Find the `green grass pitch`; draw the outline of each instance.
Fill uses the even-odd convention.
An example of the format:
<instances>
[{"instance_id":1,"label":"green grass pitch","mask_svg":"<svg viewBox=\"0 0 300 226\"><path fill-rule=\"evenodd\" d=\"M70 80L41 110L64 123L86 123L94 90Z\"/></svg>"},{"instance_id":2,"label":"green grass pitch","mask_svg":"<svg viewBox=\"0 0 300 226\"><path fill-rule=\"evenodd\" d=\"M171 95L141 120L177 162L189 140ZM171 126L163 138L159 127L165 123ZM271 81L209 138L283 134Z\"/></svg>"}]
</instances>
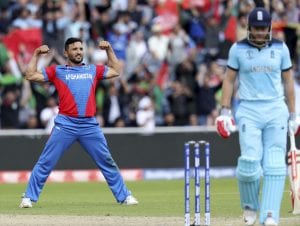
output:
<instances>
[{"instance_id":1,"label":"green grass pitch","mask_svg":"<svg viewBox=\"0 0 300 226\"><path fill-rule=\"evenodd\" d=\"M47 183L44 188L39 201L30 209L22 209L18 208L20 201L22 192L25 190L26 184L0 184L0 214L17 215L49 215L82 216L116 216L137 217L141 216L152 217L181 217L184 222L184 180L167 180L151 181L126 182L128 187L139 200L139 205L126 207L116 203L106 183L90 182L92 183ZM239 204L239 196L237 186L237 181L233 178L224 178L220 179L211 179L211 214L212 218L241 218L241 212ZM281 211L281 217L288 218L295 218L291 213L291 204L289 192L289 185L287 179ZM202 215L204 209L203 205L204 201L204 183L202 179L201 188L201 209ZM191 188L191 209L194 209L194 192ZM191 181L191 187L193 187L193 181Z\"/></svg>"},{"instance_id":2,"label":"green grass pitch","mask_svg":"<svg viewBox=\"0 0 300 226\"><path fill-rule=\"evenodd\" d=\"M18 208L22 192L25 190L26 184L0 184L0 213L9 214L49 214L80 215L95 215L136 216L182 216L184 211L183 201L184 203L184 184L183 180L162 180L160 181L148 181L126 182L128 187L139 200L139 205L133 208L126 208L116 203L106 183L99 183L95 182L89 183L47 183L41 195L40 200L36 203L32 209L25 211ZM237 187L237 183L235 179L213 179L211 182L211 215L223 217L228 216L240 216L239 197ZM290 216L291 206L287 182L282 205L282 216ZM203 193L204 195L203 182L201 185L201 203L203 204L204 200ZM194 199L193 190L191 190L191 208L193 208Z\"/></svg>"}]
</instances>

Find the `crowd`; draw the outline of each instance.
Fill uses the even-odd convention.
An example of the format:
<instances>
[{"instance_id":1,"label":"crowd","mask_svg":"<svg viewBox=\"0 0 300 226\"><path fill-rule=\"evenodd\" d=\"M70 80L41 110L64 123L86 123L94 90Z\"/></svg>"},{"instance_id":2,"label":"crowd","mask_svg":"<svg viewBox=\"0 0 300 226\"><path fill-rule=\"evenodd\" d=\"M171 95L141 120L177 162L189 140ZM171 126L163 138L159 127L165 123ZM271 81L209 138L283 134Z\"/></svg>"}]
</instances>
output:
<instances>
[{"instance_id":1,"label":"crowd","mask_svg":"<svg viewBox=\"0 0 300 226\"><path fill-rule=\"evenodd\" d=\"M110 42L117 56L122 63L122 74L117 79L101 82L97 89L97 117L102 127L130 127L145 126L151 131L156 126L212 125L219 112L219 100L222 92L221 87L230 46L235 42L246 37L247 31L247 15L257 4L266 7L271 13L273 21L273 37L286 41L294 64L294 74L296 82L296 95L300 97L300 68L299 52L300 48L300 0L268 0L264 1L244 0L96 0L2 0L0 4L0 125L1 129L36 128L44 128L50 131L53 120L58 111L57 94L55 88L49 83L42 84L36 83L31 84L23 78L23 73L35 47L43 43L51 47L51 53L39 62L39 68L55 63L64 65L63 44L68 37L78 37L82 39L86 50L85 63L103 64L107 60L105 52L97 47L100 40L106 40ZM238 104L238 96L235 96L235 103ZM300 108L297 101L296 106L299 112Z\"/></svg>"}]
</instances>

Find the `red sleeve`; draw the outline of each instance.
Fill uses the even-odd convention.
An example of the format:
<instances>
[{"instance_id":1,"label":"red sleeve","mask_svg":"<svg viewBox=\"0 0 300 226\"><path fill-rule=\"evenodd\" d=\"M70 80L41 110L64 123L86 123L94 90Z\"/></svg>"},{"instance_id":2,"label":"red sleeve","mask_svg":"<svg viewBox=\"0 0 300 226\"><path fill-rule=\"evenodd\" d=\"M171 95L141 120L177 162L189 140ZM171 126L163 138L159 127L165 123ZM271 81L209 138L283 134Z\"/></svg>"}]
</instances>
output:
<instances>
[{"instance_id":1,"label":"red sleeve","mask_svg":"<svg viewBox=\"0 0 300 226\"><path fill-rule=\"evenodd\" d=\"M106 66L102 65L96 65L96 72L97 80L101 80L105 79L107 71L108 71L108 68Z\"/></svg>"},{"instance_id":2,"label":"red sleeve","mask_svg":"<svg viewBox=\"0 0 300 226\"><path fill-rule=\"evenodd\" d=\"M53 81L56 75L56 66L54 65L50 66L45 68L45 72L47 77L46 80Z\"/></svg>"}]
</instances>

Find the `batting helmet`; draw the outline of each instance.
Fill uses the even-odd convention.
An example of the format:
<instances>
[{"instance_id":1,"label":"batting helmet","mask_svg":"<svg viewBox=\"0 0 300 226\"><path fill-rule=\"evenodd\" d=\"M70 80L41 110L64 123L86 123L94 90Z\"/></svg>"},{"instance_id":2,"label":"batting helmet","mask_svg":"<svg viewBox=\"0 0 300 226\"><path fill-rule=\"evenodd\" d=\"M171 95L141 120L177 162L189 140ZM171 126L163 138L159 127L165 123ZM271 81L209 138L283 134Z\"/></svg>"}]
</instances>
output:
<instances>
[{"instance_id":1,"label":"batting helmet","mask_svg":"<svg viewBox=\"0 0 300 226\"><path fill-rule=\"evenodd\" d=\"M270 14L269 13L265 8L261 7L257 7L252 10L248 16L248 21L247 38L249 42L256 46L260 48L268 44L271 40L272 39L271 28L272 19ZM264 28L268 27L268 31L264 33L265 37L262 39L258 40L252 32L250 27L259 27Z\"/></svg>"},{"instance_id":2,"label":"batting helmet","mask_svg":"<svg viewBox=\"0 0 300 226\"><path fill-rule=\"evenodd\" d=\"M271 16L267 10L265 8L261 7L256 7L258 8L254 8L250 13L248 17L248 26L261 27L267 27L271 26Z\"/></svg>"}]
</instances>

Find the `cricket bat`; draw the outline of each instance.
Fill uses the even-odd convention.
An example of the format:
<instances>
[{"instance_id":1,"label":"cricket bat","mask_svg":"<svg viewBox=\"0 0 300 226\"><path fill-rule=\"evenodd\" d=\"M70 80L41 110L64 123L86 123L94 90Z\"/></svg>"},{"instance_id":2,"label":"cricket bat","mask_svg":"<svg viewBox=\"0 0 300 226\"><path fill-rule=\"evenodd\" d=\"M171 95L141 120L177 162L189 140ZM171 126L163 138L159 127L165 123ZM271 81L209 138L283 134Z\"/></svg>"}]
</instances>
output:
<instances>
[{"instance_id":1,"label":"cricket bat","mask_svg":"<svg viewBox=\"0 0 300 226\"><path fill-rule=\"evenodd\" d=\"M295 135L291 133L290 132L289 138L290 136L290 149L288 153L288 172L290 181L291 195L293 214L300 214L300 151L296 147L295 139Z\"/></svg>"}]
</instances>

